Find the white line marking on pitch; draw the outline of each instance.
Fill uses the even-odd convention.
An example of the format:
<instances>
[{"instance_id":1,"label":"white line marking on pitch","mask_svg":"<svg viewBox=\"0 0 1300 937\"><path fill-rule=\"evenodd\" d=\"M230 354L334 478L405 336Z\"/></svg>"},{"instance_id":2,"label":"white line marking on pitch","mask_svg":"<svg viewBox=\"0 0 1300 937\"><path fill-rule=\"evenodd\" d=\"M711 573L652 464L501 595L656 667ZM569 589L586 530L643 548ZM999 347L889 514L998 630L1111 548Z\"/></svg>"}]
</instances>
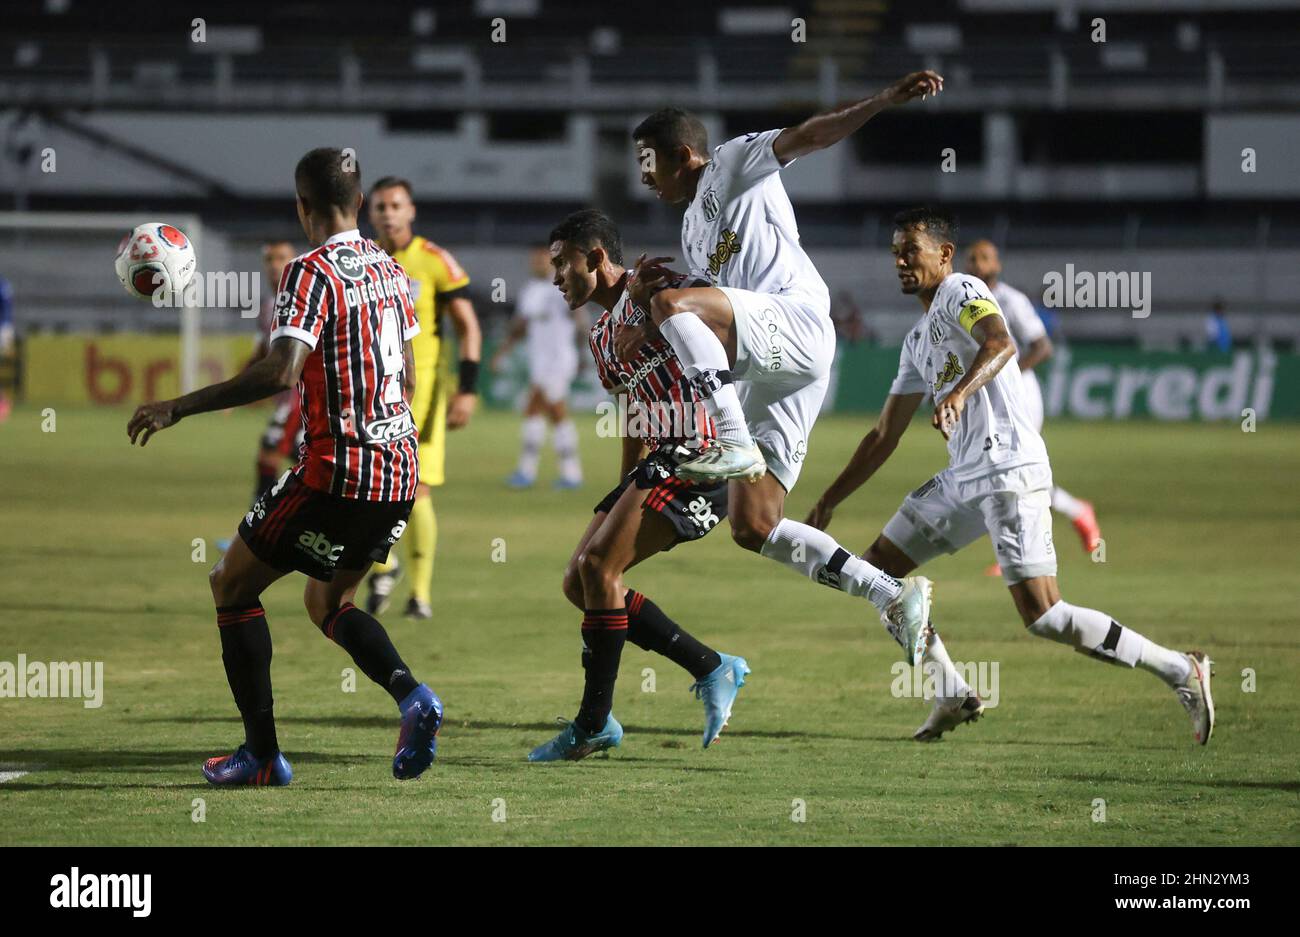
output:
<instances>
[{"instance_id":1,"label":"white line marking on pitch","mask_svg":"<svg viewBox=\"0 0 1300 937\"><path fill-rule=\"evenodd\" d=\"M0 772L0 784L26 776L29 772L25 771L8 771L6 772Z\"/></svg>"}]
</instances>

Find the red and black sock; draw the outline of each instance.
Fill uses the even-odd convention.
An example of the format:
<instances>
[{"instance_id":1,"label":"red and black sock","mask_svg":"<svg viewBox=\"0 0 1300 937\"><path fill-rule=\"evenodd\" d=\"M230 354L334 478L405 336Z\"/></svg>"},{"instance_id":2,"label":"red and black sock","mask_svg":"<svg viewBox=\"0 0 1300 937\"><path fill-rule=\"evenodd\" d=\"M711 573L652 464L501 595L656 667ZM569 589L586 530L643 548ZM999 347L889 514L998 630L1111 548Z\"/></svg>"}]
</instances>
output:
<instances>
[{"instance_id":1,"label":"red and black sock","mask_svg":"<svg viewBox=\"0 0 1300 937\"><path fill-rule=\"evenodd\" d=\"M628 640L642 648L662 655L685 669L697 680L705 678L722 664L718 653L692 636L671 619L654 603L640 593L629 589L625 596L628 619Z\"/></svg>"},{"instance_id":2,"label":"red and black sock","mask_svg":"<svg viewBox=\"0 0 1300 937\"><path fill-rule=\"evenodd\" d=\"M351 603L346 603L325 618L321 626L322 632L349 653L358 667L374 682L383 688L400 704L405 697L419 685L396 650L382 625L374 618Z\"/></svg>"},{"instance_id":3,"label":"red and black sock","mask_svg":"<svg viewBox=\"0 0 1300 937\"><path fill-rule=\"evenodd\" d=\"M263 607L258 602L250 605L217 607L217 621L222 648L222 658L229 684L245 727L245 745L254 756L260 759L275 754L279 749L274 720L270 667L272 656L272 643Z\"/></svg>"},{"instance_id":4,"label":"red and black sock","mask_svg":"<svg viewBox=\"0 0 1300 937\"><path fill-rule=\"evenodd\" d=\"M611 711L614 686L617 678L622 649L628 634L629 622L626 608L600 610L586 609L581 627L584 645L583 664L585 671L585 682L582 702L575 721L579 728L588 733L595 733L603 729Z\"/></svg>"}]
</instances>

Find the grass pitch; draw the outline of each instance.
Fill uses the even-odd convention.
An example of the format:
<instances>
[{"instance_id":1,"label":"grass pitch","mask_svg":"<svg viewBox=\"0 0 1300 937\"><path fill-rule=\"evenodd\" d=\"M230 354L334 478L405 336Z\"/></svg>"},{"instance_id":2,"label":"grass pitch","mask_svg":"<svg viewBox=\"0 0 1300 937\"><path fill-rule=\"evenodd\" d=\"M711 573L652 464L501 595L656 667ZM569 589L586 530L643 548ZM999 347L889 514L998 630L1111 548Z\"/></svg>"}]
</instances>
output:
<instances>
[{"instance_id":1,"label":"grass pitch","mask_svg":"<svg viewBox=\"0 0 1300 937\"><path fill-rule=\"evenodd\" d=\"M633 571L627 579L705 641L748 658L754 670L719 745L701 751L702 708L686 691L690 678L665 660L627 646L614 710L628 730L622 749L578 764L527 765L525 752L554 733L554 715L573 716L580 694L578 615L560 595L561 571L597 500L614 482L618 445L583 426L588 485L580 492L510 492L502 484L515 459L518 422L511 414L483 413L452 439L448 485L436 494L440 530L434 622L384 618L401 653L447 704L437 763L418 783L396 783L389 772L397 719L389 698L361 676L354 694L343 690L348 657L318 634L301 609L301 576L287 577L264 597L276 646L273 667L281 743L297 774L289 789L213 790L198 773L205 757L230 751L243 735L222 670L206 572L247 506L253 451L266 410L197 416L133 451L125 439L126 411L59 409L56 433L43 432L40 410L23 406L0 429L4 537L0 544L0 661L103 661L103 707L88 710L79 699L0 699L1 844L1181 844L1300 843L1300 772L1296 752L1300 641L1296 629L1299 427L1267 424L1251 435L1234 426L1051 423L1046 434L1058 482L1096 503L1106 540L1106 563L1091 563L1065 520L1055 525L1064 594L1175 648L1202 647L1216 660L1219 726L1208 750L1195 746L1181 706L1153 676L1098 664L1023 632L1001 581L981 576L992 555L986 541L924 570L936 583L935 613L954 659L998 664L998 703L981 722L928 747L909 741L929 704L891 694L899 652L864 603L814 585L732 545L724 528ZM850 547L865 548L905 494L945 464L937 434L919 422L878 477L838 511L832 531ZM821 420L789 514L800 518L856 445L866 420L844 416ZM492 561L496 538L505 544L505 562Z\"/></svg>"}]
</instances>

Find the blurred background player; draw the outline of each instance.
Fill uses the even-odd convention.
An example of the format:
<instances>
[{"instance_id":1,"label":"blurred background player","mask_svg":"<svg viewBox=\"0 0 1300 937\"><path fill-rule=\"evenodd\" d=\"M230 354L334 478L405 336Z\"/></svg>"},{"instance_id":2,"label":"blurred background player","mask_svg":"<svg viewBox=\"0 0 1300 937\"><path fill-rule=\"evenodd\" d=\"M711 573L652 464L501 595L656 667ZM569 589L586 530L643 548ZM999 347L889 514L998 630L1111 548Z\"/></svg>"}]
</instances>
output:
<instances>
[{"instance_id":1,"label":"blurred background player","mask_svg":"<svg viewBox=\"0 0 1300 937\"><path fill-rule=\"evenodd\" d=\"M297 448L302 436L299 394L296 387L277 396L274 401L275 409L261 437L256 465L256 484L254 500L270 488L282 471L286 460L296 458ZM274 327L274 311L280 282L287 266L297 254L293 244L286 240L267 241L262 250L264 277L262 284L259 329L256 351L247 364L252 364L266 355L269 349L269 336Z\"/></svg>"},{"instance_id":2,"label":"blurred background player","mask_svg":"<svg viewBox=\"0 0 1300 937\"><path fill-rule=\"evenodd\" d=\"M500 370L508 355L521 340L526 340L529 387L521 435L521 451L517 467L506 483L515 488L528 488L535 483L548 420L553 430L553 444L558 464L559 476L554 487L561 489L577 488L583 483L577 431L567 411L567 398L579 365L577 342L589 326L588 318L581 308L571 310L564 298L551 283L550 256L547 248L537 247L530 254L531 277L518 292L515 315L506 338L492 359L493 371Z\"/></svg>"},{"instance_id":3,"label":"blurred background player","mask_svg":"<svg viewBox=\"0 0 1300 937\"><path fill-rule=\"evenodd\" d=\"M10 391L14 384L15 370L14 352L15 344L15 331L12 288L8 280L0 275L0 422L6 421L10 415L11 407Z\"/></svg>"},{"instance_id":4,"label":"blurred background player","mask_svg":"<svg viewBox=\"0 0 1300 937\"><path fill-rule=\"evenodd\" d=\"M482 342L480 325L467 291L470 279L451 254L412 230L416 214L411 185L405 180L391 176L379 179L370 190L369 215L378 243L404 268L410 280L421 331L411 342L415 358L416 388L410 407L420 436L420 481L406 536L410 574L410 595L404 615L418 619L432 618L431 595L437 536L436 518L430 490L445 483L445 433L468 425L477 403L477 385ZM403 571L394 556L386 564L377 564L369 582L367 608L373 615L386 610L394 586ZM456 379L451 374L452 343L444 341L443 314L452 322L459 350L459 369ZM451 380L458 380L453 394Z\"/></svg>"},{"instance_id":5,"label":"blurred background player","mask_svg":"<svg viewBox=\"0 0 1300 937\"><path fill-rule=\"evenodd\" d=\"M1044 420L1044 407L1041 389L1035 370L1036 366L1048 360L1054 350L1045 325L1038 315L1031 300L1023 293L1001 280L1001 264L997 247L986 238L973 243L968 251L967 272L986 283L1003 313L1008 329L1017 349L1026 406L1035 430L1041 433ZM1068 518L1078 534L1085 551L1090 553L1100 544L1101 534L1093 505L1088 501L1077 498L1057 484L1051 489L1051 508ZM999 575L999 565L994 564L986 570L986 575Z\"/></svg>"}]
</instances>

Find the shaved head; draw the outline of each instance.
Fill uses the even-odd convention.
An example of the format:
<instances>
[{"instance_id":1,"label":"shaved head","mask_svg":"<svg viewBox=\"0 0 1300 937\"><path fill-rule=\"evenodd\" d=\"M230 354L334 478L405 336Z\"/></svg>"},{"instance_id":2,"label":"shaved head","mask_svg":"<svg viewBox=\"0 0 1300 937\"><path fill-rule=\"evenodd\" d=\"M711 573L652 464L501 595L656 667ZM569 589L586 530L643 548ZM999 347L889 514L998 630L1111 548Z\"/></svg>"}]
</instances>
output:
<instances>
[{"instance_id":1,"label":"shaved head","mask_svg":"<svg viewBox=\"0 0 1300 937\"><path fill-rule=\"evenodd\" d=\"M996 283L1002 269L997 247L993 242L987 239L980 239L971 244L968 250L967 257L966 272L981 279L991 286Z\"/></svg>"}]
</instances>

